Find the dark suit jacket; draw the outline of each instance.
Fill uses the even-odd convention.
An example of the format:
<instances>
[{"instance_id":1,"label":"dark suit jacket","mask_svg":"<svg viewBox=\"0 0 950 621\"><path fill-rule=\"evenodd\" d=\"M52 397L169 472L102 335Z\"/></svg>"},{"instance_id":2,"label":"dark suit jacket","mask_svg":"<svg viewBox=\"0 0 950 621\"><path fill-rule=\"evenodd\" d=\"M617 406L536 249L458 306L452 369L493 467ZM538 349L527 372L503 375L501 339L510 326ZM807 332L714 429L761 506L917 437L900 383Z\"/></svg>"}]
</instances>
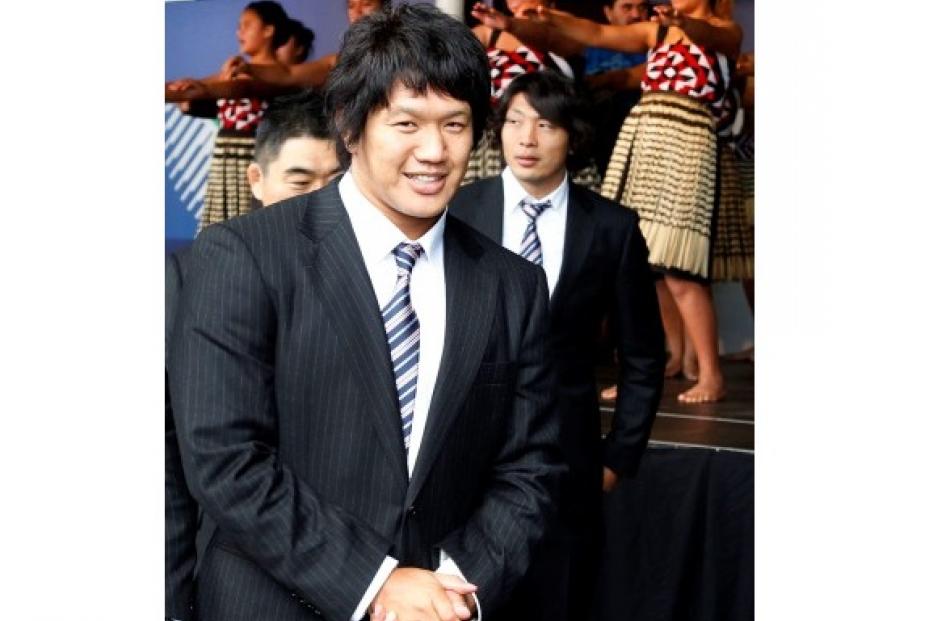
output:
<instances>
[{"instance_id":1,"label":"dark suit jacket","mask_svg":"<svg viewBox=\"0 0 950 621\"><path fill-rule=\"evenodd\" d=\"M590 512L586 503L599 501L603 464L623 475L634 476L646 445L661 396L665 361L664 337L653 279L647 260L647 250L635 212L570 182L565 240L561 270L551 301L551 354L557 369L558 410L561 427L561 445L571 471L569 492L575 495L564 507L566 511ZM493 177L462 187L450 203L450 212L497 242L502 243L504 199L502 177ZM603 319L609 313L614 315L620 369L619 394L611 431L601 446L599 404L595 376L596 348Z\"/></svg>"},{"instance_id":2,"label":"dark suit jacket","mask_svg":"<svg viewBox=\"0 0 950 621\"><path fill-rule=\"evenodd\" d=\"M542 271L507 252L451 216L446 219L444 246L447 315L444 351L417 464L409 481L389 352L377 301L335 182L325 188L205 229L196 240L174 333L170 366L172 398L190 490L218 528L198 572L197 614L203 619L310 618L310 611L340 621L349 618L387 553L406 565L435 569L440 548L454 559L467 579L479 586L479 598L486 617L502 602L529 565L530 551L547 524L562 466L557 460L557 426L550 397L552 372L546 360L547 290Z\"/></svg>"},{"instance_id":3,"label":"dark suit jacket","mask_svg":"<svg viewBox=\"0 0 950 621\"><path fill-rule=\"evenodd\" d=\"M188 248L166 257L165 304L166 372L165 467L165 617L185 621L191 619L191 605L194 593L194 573L196 561L196 539L198 528L198 505L188 492L181 462L179 444L173 417L169 391L167 366L169 346L180 294L186 271Z\"/></svg>"}]
</instances>

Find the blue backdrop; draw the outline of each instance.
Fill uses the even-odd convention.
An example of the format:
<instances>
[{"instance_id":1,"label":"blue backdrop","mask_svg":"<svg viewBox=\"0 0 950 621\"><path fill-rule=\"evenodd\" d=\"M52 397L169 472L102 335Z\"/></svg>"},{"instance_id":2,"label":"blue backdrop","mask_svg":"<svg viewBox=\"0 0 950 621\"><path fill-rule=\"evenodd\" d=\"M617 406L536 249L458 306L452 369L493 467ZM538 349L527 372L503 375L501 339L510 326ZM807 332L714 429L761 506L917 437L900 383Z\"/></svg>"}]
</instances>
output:
<instances>
[{"instance_id":1,"label":"blue backdrop","mask_svg":"<svg viewBox=\"0 0 950 621\"><path fill-rule=\"evenodd\" d=\"M174 105L165 105L165 219L166 252L190 242L195 235L216 125L215 121L182 115ZM216 73L223 61L238 52L235 33L239 16L248 0L186 0L165 3L165 81L185 77L203 77ZM318 58L337 50L346 25L346 0L280 0L289 16L301 21L315 32L315 40L311 58Z\"/></svg>"}]
</instances>

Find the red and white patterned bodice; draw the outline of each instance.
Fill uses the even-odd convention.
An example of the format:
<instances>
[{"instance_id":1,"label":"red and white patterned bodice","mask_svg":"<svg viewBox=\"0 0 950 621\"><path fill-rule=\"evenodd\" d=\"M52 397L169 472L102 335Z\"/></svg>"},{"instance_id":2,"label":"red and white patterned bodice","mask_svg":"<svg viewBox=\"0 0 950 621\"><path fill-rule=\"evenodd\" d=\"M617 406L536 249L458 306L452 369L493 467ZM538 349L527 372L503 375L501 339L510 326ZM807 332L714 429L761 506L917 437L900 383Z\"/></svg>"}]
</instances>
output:
<instances>
[{"instance_id":1,"label":"red and white patterned bodice","mask_svg":"<svg viewBox=\"0 0 950 621\"><path fill-rule=\"evenodd\" d=\"M543 69L545 65L543 56L527 46L521 45L513 51L509 51L494 47L488 48L487 53L490 67L491 87L491 97L493 105L498 101L510 82L520 75Z\"/></svg>"},{"instance_id":2,"label":"red and white patterned bodice","mask_svg":"<svg viewBox=\"0 0 950 621\"><path fill-rule=\"evenodd\" d=\"M730 65L725 55L719 52L713 52L695 44L673 43L659 46L650 50L641 84L642 92L656 91L673 92L698 100L709 105L714 115L718 118L724 114L730 103L726 102L731 80Z\"/></svg>"},{"instance_id":3,"label":"red and white patterned bodice","mask_svg":"<svg viewBox=\"0 0 950 621\"><path fill-rule=\"evenodd\" d=\"M217 99L218 111L217 115L221 129L235 130L249 133L253 133L261 120L267 107L267 102L263 100L250 98L243 98L239 99Z\"/></svg>"}]
</instances>

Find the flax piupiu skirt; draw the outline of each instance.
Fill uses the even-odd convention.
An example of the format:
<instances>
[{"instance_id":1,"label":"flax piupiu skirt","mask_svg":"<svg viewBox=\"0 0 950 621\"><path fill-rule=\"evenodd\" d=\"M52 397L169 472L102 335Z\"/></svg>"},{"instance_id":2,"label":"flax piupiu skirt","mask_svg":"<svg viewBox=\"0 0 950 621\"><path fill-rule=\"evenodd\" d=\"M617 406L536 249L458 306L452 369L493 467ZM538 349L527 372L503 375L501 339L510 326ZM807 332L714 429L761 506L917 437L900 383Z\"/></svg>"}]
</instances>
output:
<instances>
[{"instance_id":1,"label":"flax piupiu skirt","mask_svg":"<svg viewBox=\"0 0 950 621\"><path fill-rule=\"evenodd\" d=\"M654 269L708 282L710 274L717 199L718 143L715 120L705 104L685 96L673 93L651 91L644 94L628 115L620 130L601 187L601 194L636 211L649 250L648 261Z\"/></svg>"},{"instance_id":2,"label":"flax piupiu skirt","mask_svg":"<svg viewBox=\"0 0 950 621\"><path fill-rule=\"evenodd\" d=\"M208 226L249 212L259 205L253 198L247 176L247 169L253 158L255 138L253 134L231 130L219 130L216 137L210 166L204 203L199 225L199 231Z\"/></svg>"}]
</instances>

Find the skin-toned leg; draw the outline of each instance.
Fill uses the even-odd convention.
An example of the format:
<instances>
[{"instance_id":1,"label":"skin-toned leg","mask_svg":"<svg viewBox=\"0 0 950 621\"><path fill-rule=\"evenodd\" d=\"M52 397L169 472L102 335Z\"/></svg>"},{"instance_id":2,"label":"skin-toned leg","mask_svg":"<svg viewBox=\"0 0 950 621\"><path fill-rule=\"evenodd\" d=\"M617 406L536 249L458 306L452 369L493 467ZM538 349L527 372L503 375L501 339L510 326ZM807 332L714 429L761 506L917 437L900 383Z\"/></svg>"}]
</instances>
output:
<instances>
[{"instance_id":1,"label":"skin-toned leg","mask_svg":"<svg viewBox=\"0 0 950 621\"><path fill-rule=\"evenodd\" d=\"M683 364L685 345L684 328L682 319L665 278L657 281L656 288L663 326L666 337L667 348L670 353L665 370L665 377L676 377L683 368Z\"/></svg>"},{"instance_id":2,"label":"skin-toned leg","mask_svg":"<svg viewBox=\"0 0 950 621\"><path fill-rule=\"evenodd\" d=\"M699 369L697 354L692 342L690 338L684 338L684 348L682 372L685 378L695 382L698 379Z\"/></svg>"},{"instance_id":3,"label":"skin-toned leg","mask_svg":"<svg viewBox=\"0 0 950 621\"><path fill-rule=\"evenodd\" d=\"M695 346L699 369L697 384L677 397L681 402L694 403L717 401L725 397L725 385L719 362L718 349L718 335L715 314L709 286L668 275L664 278L682 317L686 334Z\"/></svg>"}]
</instances>

